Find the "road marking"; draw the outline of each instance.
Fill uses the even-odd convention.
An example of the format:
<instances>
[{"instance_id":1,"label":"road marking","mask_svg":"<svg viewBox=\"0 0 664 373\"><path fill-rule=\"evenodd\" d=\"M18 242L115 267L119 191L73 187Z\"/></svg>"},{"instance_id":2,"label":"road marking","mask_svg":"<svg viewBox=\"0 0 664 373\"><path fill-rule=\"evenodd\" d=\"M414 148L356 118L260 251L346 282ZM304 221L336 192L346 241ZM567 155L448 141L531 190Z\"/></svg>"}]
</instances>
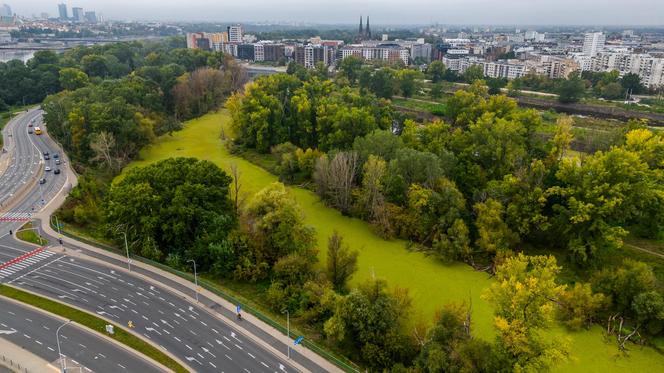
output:
<instances>
[{"instance_id":1,"label":"road marking","mask_svg":"<svg viewBox=\"0 0 664 373\"><path fill-rule=\"evenodd\" d=\"M250 353L247 354L253 359L255 359L255 356Z\"/></svg>"},{"instance_id":2,"label":"road marking","mask_svg":"<svg viewBox=\"0 0 664 373\"><path fill-rule=\"evenodd\" d=\"M265 363L261 361L260 363L267 368L269 368L269 366Z\"/></svg>"}]
</instances>

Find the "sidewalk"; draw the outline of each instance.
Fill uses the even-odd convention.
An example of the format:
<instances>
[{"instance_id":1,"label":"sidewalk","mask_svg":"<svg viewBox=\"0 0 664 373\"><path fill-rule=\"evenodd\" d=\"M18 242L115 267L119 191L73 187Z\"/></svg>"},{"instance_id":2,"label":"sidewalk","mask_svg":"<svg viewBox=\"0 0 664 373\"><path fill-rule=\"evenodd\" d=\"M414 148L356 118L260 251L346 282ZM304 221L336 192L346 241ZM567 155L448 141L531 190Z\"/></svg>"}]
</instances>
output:
<instances>
[{"instance_id":1,"label":"sidewalk","mask_svg":"<svg viewBox=\"0 0 664 373\"><path fill-rule=\"evenodd\" d=\"M206 311L226 323L236 328L253 341L274 354L286 360L286 352L287 346L291 346L291 357L290 362L302 371L315 371L321 368L327 372L343 372L337 366L303 346L293 346L293 340L274 328L250 314L244 314L242 322L234 321L235 306L223 298L201 287L199 294L201 301L198 305L203 307ZM63 187L53 199L38 213L33 217L40 220L44 234L54 237L61 237L64 243L76 246L95 254L93 257L78 249L70 250L67 254L84 256L89 260L98 261L108 266L113 266L116 271L128 272L125 266L126 257L108 251L58 234L49 224L51 214L64 203L68 193L77 183L76 177L70 167L66 167L67 180ZM171 273L138 261L132 261L132 274L160 286L164 287L188 300L191 304L196 304L194 297L196 290L195 284ZM294 354L298 354L318 366L318 369L306 369L299 361L295 361ZM63 249L57 246L52 248L59 252ZM272 341L267 342L266 337ZM278 350L275 345L279 346Z\"/></svg>"},{"instance_id":2,"label":"sidewalk","mask_svg":"<svg viewBox=\"0 0 664 373\"><path fill-rule=\"evenodd\" d=\"M14 371L25 373L59 372L59 369L55 366L36 355L15 344L0 337L0 366L5 366L11 370Z\"/></svg>"}]
</instances>

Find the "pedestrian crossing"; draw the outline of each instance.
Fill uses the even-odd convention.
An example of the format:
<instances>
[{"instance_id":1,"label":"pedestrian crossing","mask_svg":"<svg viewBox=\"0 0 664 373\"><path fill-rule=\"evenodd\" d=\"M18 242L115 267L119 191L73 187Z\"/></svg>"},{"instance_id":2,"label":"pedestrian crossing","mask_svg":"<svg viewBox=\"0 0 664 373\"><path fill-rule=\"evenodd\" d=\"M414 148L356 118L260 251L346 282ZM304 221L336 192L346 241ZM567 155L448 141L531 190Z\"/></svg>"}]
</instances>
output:
<instances>
[{"instance_id":1,"label":"pedestrian crossing","mask_svg":"<svg viewBox=\"0 0 664 373\"><path fill-rule=\"evenodd\" d=\"M0 280L6 278L24 270L28 269L45 260L51 257L55 254L42 248L39 248L26 253L18 257L4 263L0 264Z\"/></svg>"},{"instance_id":2,"label":"pedestrian crossing","mask_svg":"<svg viewBox=\"0 0 664 373\"><path fill-rule=\"evenodd\" d=\"M23 212L6 212L8 213L4 213L0 214L0 222L25 222L30 220L32 216L32 214L31 213Z\"/></svg>"}]
</instances>

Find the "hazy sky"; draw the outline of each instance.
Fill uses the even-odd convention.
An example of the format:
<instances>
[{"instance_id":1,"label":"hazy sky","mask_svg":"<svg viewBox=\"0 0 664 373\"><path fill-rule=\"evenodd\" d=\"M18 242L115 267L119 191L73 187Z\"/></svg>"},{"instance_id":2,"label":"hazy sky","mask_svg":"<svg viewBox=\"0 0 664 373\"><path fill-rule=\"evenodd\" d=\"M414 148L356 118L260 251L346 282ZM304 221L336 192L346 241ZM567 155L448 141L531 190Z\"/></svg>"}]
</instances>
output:
<instances>
[{"instance_id":1,"label":"hazy sky","mask_svg":"<svg viewBox=\"0 0 664 373\"><path fill-rule=\"evenodd\" d=\"M370 15L372 24L425 24L437 22L445 24L541 24L664 25L664 0L66 0L69 6L77 6L104 14L105 18L120 19L137 19L199 21L299 21L317 23L357 23L360 14ZM46 12L53 16L57 14L57 0L0 0L9 4L15 13L28 15Z\"/></svg>"}]
</instances>

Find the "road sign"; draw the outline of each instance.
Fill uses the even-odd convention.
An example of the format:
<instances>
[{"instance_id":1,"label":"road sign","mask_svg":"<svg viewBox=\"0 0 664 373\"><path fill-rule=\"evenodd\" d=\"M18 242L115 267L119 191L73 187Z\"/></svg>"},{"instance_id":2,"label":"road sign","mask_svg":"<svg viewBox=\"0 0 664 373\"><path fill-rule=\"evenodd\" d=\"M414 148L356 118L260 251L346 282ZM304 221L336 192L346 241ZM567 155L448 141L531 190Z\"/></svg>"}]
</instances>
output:
<instances>
[{"instance_id":1,"label":"road sign","mask_svg":"<svg viewBox=\"0 0 664 373\"><path fill-rule=\"evenodd\" d=\"M301 344L303 341L304 337L302 336L301 336L296 339L295 338L294 345L296 345Z\"/></svg>"},{"instance_id":2,"label":"road sign","mask_svg":"<svg viewBox=\"0 0 664 373\"><path fill-rule=\"evenodd\" d=\"M238 304L236 307L236 313L240 313L242 308L240 307L242 306Z\"/></svg>"}]
</instances>

